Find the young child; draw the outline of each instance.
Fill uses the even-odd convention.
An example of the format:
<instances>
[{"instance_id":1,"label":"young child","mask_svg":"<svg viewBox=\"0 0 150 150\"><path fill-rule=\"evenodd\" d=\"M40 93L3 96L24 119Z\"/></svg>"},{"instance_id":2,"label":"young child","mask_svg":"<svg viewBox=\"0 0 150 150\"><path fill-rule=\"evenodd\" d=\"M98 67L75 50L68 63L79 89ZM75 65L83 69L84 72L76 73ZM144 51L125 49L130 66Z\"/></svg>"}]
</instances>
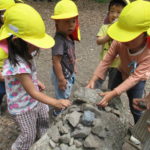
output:
<instances>
[{"instance_id":1,"label":"young child","mask_svg":"<svg viewBox=\"0 0 150 150\"><path fill-rule=\"evenodd\" d=\"M4 15L4 24L1 29L0 33L0 40L7 39L8 54L8 58L5 62L3 69L3 74L5 81L8 109L10 113L15 119L17 123L20 128L21 132L20 134L12 146L11 150L29 150L30 146L35 142L36 137L41 137L46 131L49 125L48 104L59 109L64 109L71 104L69 100L62 99L58 101L55 99L48 96L41 92L45 87L42 83L38 81L37 76L36 70L33 58L33 54L38 53L38 48L47 49L54 45L54 40L50 36L45 33L45 26L43 21L39 13L30 6L25 4L21 4L16 4L7 10ZM0 47L4 45L0 43Z\"/></svg>"},{"instance_id":2,"label":"young child","mask_svg":"<svg viewBox=\"0 0 150 150\"><path fill-rule=\"evenodd\" d=\"M104 23L99 30L98 34L97 35L97 43L98 45L102 45L102 48L100 54L100 60L102 60L107 53L110 46L112 42L112 39L107 35L107 31L110 25L116 21L116 20L119 16L122 10L126 5L126 3L122 0L111 0L109 4L107 17L106 18L104 22ZM116 72L118 71L117 67L119 66L120 62L120 60L118 56L117 57L110 66L108 70L108 74L109 78L108 83L108 89L111 89L111 85L112 81L115 76ZM102 84L104 80L98 80L96 83L95 88L101 88Z\"/></svg>"},{"instance_id":3,"label":"young child","mask_svg":"<svg viewBox=\"0 0 150 150\"><path fill-rule=\"evenodd\" d=\"M57 3L54 10L54 15L50 17L55 20L56 28L55 40L56 44L55 45L52 49L52 55L53 71L52 78L55 90L55 95L57 99L67 99L70 97L71 93L72 87L75 81L75 63L76 59L75 52L75 45L74 40L79 40L79 35L78 16L78 11L77 7L73 1L71 0L61 0L61 1ZM54 110L54 115L56 115L60 113L60 111Z\"/></svg>"},{"instance_id":4,"label":"young child","mask_svg":"<svg viewBox=\"0 0 150 150\"><path fill-rule=\"evenodd\" d=\"M0 115L1 113L1 107L3 96L4 96L6 92L5 90L5 86L4 79L1 72L2 72L2 69L4 61L8 56L6 52L2 49L0 47ZM0 29L3 23L3 16L5 11L16 3L15 2L14 0L1 0L0 3Z\"/></svg>"},{"instance_id":5,"label":"young child","mask_svg":"<svg viewBox=\"0 0 150 150\"><path fill-rule=\"evenodd\" d=\"M134 98L141 98L144 90L145 82L150 76L150 52L149 41L147 39L150 34L150 17L149 19L150 11L150 3L145 1L135 1L125 7L121 13L119 17L117 22L110 26L107 33L114 40L107 54L102 61L98 66L92 78L86 87L93 88L96 80L100 79L104 79L105 73L117 55L119 55L121 62L119 69L113 81L112 86L112 91L102 93L103 99L97 104L104 107L108 105L109 102L112 98L117 96L126 91L129 99L130 108L134 118L135 124L140 117L142 112L134 109L132 105Z\"/></svg>"}]
</instances>

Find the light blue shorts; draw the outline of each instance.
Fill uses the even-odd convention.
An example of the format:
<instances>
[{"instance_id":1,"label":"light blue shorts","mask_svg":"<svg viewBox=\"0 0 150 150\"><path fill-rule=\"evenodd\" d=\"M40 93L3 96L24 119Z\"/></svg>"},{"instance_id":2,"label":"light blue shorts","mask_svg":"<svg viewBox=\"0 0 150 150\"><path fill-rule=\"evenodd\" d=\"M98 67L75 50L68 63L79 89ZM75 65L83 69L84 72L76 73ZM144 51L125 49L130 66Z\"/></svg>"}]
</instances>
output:
<instances>
[{"instance_id":1,"label":"light blue shorts","mask_svg":"<svg viewBox=\"0 0 150 150\"><path fill-rule=\"evenodd\" d=\"M59 89L58 84L58 80L53 70L51 76L51 77L55 90L55 98L58 99L68 99L70 97L73 85L75 82L75 74L73 73L71 77L69 78L71 79L67 79L67 85L65 90L63 90Z\"/></svg>"}]
</instances>

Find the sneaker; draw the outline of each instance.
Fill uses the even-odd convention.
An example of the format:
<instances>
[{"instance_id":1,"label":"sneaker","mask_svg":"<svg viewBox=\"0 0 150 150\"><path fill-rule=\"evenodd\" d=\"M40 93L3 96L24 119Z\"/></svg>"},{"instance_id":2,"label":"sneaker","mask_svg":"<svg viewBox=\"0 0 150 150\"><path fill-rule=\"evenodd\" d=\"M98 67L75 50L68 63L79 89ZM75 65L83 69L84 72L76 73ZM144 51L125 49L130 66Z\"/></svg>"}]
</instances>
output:
<instances>
[{"instance_id":1,"label":"sneaker","mask_svg":"<svg viewBox=\"0 0 150 150\"><path fill-rule=\"evenodd\" d=\"M140 145L141 143L139 140L132 135L130 138L130 141L134 143L136 145Z\"/></svg>"}]
</instances>

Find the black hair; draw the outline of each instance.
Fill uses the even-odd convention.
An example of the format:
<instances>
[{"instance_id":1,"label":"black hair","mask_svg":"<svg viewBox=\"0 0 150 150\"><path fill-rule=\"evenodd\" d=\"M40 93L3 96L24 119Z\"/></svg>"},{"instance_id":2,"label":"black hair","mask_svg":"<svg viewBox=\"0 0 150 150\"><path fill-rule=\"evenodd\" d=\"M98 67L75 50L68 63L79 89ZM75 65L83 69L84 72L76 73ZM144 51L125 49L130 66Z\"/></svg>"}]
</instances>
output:
<instances>
[{"instance_id":1,"label":"black hair","mask_svg":"<svg viewBox=\"0 0 150 150\"><path fill-rule=\"evenodd\" d=\"M17 3L24 3L18 0L14 0L16 4Z\"/></svg>"},{"instance_id":2,"label":"black hair","mask_svg":"<svg viewBox=\"0 0 150 150\"><path fill-rule=\"evenodd\" d=\"M19 63L18 62L17 56L21 57L23 59L30 65L30 60L32 59L32 55L30 54L28 50L28 46L26 42L19 38L14 38L13 40L13 35L11 36L7 39L8 43L8 58L11 64L15 66Z\"/></svg>"},{"instance_id":3,"label":"black hair","mask_svg":"<svg viewBox=\"0 0 150 150\"><path fill-rule=\"evenodd\" d=\"M113 5L125 7L127 4L124 0L111 0L108 7L108 10L110 10L110 9Z\"/></svg>"}]
</instances>

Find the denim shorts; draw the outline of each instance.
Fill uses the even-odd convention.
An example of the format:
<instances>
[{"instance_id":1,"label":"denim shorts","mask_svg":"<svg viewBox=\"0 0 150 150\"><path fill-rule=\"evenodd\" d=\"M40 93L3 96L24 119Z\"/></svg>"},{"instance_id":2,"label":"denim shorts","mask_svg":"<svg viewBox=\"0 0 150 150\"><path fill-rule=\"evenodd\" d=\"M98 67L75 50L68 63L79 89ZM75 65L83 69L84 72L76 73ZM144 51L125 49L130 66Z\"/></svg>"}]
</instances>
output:
<instances>
[{"instance_id":1,"label":"denim shorts","mask_svg":"<svg viewBox=\"0 0 150 150\"><path fill-rule=\"evenodd\" d=\"M54 72L55 71L52 71L51 76L52 82L54 86L55 90L55 98L58 99L68 99L69 98L71 94L72 88L75 82L75 75L74 72L68 80L67 78L67 85L65 90L63 90L59 89L58 84L58 80Z\"/></svg>"}]
</instances>

